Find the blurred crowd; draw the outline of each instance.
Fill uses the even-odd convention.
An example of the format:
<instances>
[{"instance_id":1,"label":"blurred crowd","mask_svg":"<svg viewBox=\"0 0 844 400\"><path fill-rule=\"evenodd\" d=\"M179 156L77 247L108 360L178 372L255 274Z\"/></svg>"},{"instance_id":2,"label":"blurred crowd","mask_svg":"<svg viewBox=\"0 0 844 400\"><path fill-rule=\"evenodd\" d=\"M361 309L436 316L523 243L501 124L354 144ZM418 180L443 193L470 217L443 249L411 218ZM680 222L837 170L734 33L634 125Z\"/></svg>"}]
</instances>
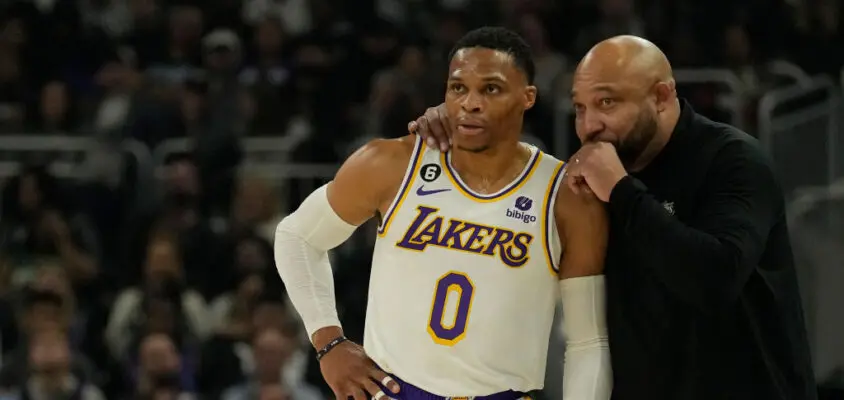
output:
<instances>
[{"instance_id":1,"label":"blurred crowd","mask_svg":"<svg viewBox=\"0 0 844 400\"><path fill-rule=\"evenodd\" d=\"M569 0L0 0L0 136L54 135L91 137L103 144L102 161L88 179L64 179L51 172L52 157L37 153L20 161L20 172L3 183L0 217L0 399L263 399L320 400L329 396L303 332L274 269L271 241L275 225L298 200L281 185L238 170L245 157L241 144L245 137L289 138L296 143L290 161L336 163L365 138L405 135L407 122L441 101L448 50L464 32L479 25L500 24L519 30L532 46L537 64L538 106L528 114L527 130L543 144L555 141L555 101L567 97L568 76L579 58L594 42L621 33L647 36L663 48L676 67L716 67L730 69L739 76L748 99L778 84L765 67L771 60L786 60L812 75L825 74L838 79L844 60L843 3L833 0ZM358 238L352 249L334 254L341 318L351 339L361 339L371 244ZM131 138L151 150L174 137L188 139L189 149L166 156L150 187L141 185L133 163L111 145ZM695 106L720 119L710 92L688 93Z\"/></svg>"}]
</instances>

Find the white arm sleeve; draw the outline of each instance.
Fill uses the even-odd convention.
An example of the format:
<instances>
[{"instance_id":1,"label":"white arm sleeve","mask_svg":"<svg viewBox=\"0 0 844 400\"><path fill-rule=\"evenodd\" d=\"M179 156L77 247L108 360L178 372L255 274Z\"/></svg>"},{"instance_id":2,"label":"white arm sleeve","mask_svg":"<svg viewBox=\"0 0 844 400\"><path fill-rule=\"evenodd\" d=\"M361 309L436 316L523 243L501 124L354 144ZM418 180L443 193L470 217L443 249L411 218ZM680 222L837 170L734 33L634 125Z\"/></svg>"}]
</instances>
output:
<instances>
[{"instance_id":1,"label":"white arm sleeve","mask_svg":"<svg viewBox=\"0 0 844 400\"><path fill-rule=\"evenodd\" d=\"M560 281L563 312L563 331L566 338L566 345L563 387L563 400L609 400L612 390L612 373L605 312L605 287L603 275L564 279Z\"/></svg>"},{"instance_id":2,"label":"white arm sleeve","mask_svg":"<svg viewBox=\"0 0 844 400\"><path fill-rule=\"evenodd\" d=\"M290 299L303 321L309 338L319 329L330 326L340 326L336 308L333 275L329 260L328 251L338 246L347 240L357 227L349 224L340 218L329 204L327 196L326 184L308 196L295 212L283 219L277 226L274 241L274 251L276 266Z\"/></svg>"}]
</instances>

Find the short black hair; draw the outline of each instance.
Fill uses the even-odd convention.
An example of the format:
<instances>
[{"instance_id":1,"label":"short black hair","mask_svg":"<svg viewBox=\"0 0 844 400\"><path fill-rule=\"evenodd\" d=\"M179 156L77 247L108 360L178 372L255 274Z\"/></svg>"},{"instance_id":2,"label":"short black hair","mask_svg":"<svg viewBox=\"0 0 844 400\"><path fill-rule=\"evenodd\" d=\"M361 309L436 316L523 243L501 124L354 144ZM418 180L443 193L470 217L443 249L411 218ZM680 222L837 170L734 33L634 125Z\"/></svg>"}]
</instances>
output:
<instances>
[{"instance_id":1,"label":"short black hair","mask_svg":"<svg viewBox=\"0 0 844 400\"><path fill-rule=\"evenodd\" d=\"M535 66L530 47L522 37L514 31L501 27L482 27L471 31L466 34L460 39L456 43L449 54L450 61L459 50L467 48L484 48L503 52L512 56L516 66L524 72L527 78L528 84L533 84L535 76Z\"/></svg>"}]
</instances>

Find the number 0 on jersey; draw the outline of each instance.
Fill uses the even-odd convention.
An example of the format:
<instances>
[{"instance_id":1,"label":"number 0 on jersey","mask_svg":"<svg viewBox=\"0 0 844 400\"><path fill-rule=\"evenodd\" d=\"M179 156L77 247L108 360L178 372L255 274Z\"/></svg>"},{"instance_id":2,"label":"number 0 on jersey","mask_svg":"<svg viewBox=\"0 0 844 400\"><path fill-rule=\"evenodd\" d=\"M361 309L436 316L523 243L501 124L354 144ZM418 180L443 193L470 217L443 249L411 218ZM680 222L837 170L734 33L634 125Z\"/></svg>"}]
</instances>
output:
<instances>
[{"instance_id":1,"label":"number 0 on jersey","mask_svg":"<svg viewBox=\"0 0 844 400\"><path fill-rule=\"evenodd\" d=\"M465 336L474 293L474 285L467 275L461 272L452 271L437 279L428 327L428 331L435 343L447 346L452 346L462 340ZM453 318L446 319L446 308L450 292L457 295L456 308Z\"/></svg>"}]
</instances>

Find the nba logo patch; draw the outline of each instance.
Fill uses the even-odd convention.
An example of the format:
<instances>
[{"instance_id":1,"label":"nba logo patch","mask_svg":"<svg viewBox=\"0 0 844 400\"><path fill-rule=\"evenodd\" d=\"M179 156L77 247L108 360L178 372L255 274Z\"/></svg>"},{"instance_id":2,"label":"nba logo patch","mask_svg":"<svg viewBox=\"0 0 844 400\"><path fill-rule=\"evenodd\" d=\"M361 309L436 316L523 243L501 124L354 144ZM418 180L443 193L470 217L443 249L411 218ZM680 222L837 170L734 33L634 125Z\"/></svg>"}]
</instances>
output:
<instances>
[{"instance_id":1,"label":"nba logo patch","mask_svg":"<svg viewBox=\"0 0 844 400\"><path fill-rule=\"evenodd\" d=\"M515 206L518 210L524 211L527 211L531 209L533 202L533 200L524 196L520 196L516 199Z\"/></svg>"}]
</instances>

